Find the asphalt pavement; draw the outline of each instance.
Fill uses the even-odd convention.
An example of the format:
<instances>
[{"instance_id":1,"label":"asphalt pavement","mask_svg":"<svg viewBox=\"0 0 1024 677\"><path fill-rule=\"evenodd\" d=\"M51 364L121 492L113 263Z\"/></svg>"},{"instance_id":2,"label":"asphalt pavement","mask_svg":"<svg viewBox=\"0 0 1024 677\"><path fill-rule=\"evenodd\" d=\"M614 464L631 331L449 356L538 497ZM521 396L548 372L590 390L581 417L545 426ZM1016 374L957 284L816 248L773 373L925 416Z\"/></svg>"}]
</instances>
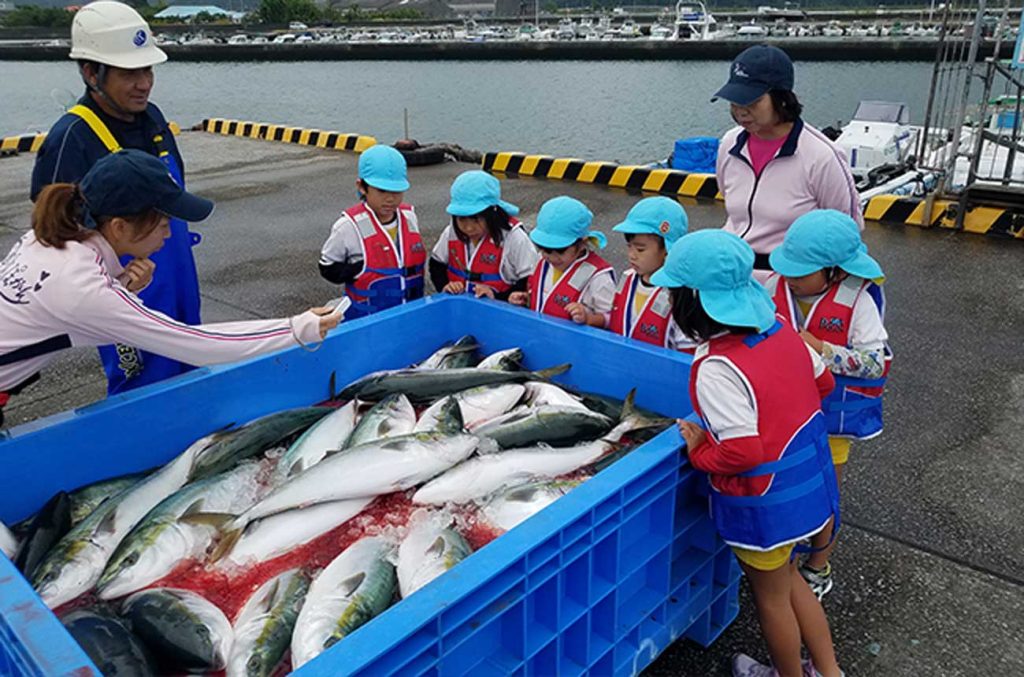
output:
<instances>
[{"instance_id":1,"label":"asphalt pavement","mask_svg":"<svg viewBox=\"0 0 1024 677\"><path fill-rule=\"evenodd\" d=\"M844 527L834 559L836 588L825 600L841 664L849 675L1024 675L1024 526L1019 513L1024 502L1024 358L1020 333L1024 325L1024 245L972 235L869 224L863 236L887 273L888 311L886 321L895 355L886 398L886 431L878 439L854 445L843 488ZM208 222L194 227L204 238L194 251L200 273L204 321L285 316L337 296L337 289L320 278L316 264L320 248L339 212L356 201L354 154L194 133L179 136L191 189L217 200L217 210ZM69 351L43 373L43 380L12 401L6 412L11 425L93 402L104 395L104 381L94 349ZM683 641L672 646L646 671L651 675L727 675L729 654L739 649L766 658L750 599L744 588L741 616L709 650ZM521 218L530 225L543 201L561 193L582 199L596 215L595 227L609 232L639 197L623 191L573 183L510 178L503 181L503 197L523 207ZM408 200L416 206L426 243L432 246L447 221L444 212L451 180L470 165L452 163L412 169ZM29 226L28 185L33 156L0 158L0 252L5 252ZM725 216L717 203L687 201L691 229L720 226ZM621 270L625 262L623 242L613 236L607 257Z\"/></svg>"}]
</instances>

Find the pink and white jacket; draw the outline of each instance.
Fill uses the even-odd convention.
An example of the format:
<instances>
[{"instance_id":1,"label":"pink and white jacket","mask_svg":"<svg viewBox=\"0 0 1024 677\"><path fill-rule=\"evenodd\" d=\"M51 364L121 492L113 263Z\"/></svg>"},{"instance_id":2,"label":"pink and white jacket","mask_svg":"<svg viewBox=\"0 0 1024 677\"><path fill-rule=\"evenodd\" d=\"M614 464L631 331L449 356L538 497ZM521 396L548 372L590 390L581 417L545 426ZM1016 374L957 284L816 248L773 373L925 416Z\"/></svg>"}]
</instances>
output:
<instances>
[{"instance_id":1,"label":"pink and white jacket","mask_svg":"<svg viewBox=\"0 0 1024 677\"><path fill-rule=\"evenodd\" d=\"M859 197L845 154L818 130L798 119L787 139L774 158L767 163L759 176L755 175L746 144L750 134L738 126L725 134L720 142L716 170L718 187L724 197L727 217L724 229L743 238L760 257L755 267L768 270L765 256L782 243L785 233L796 218L814 209L833 209L849 214L863 229L863 218Z\"/></svg>"},{"instance_id":2,"label":"pink and white jacket","mask_svg":"<svg viewBox=\"0 0 1024 677\"><path fill-rule=\"evenodd\" d=\"M148 308L117 279L124 272L115 253L106 240L98 234L83 242L67 242L65 249L43 246L31 232L24 235L0 263L0 394L30 379L63 348L123 343L197 366L230 362L296 345L319 342L319 318L309 311L288 319L245 321L189 326Z\"/></svg>"}]
</instances>

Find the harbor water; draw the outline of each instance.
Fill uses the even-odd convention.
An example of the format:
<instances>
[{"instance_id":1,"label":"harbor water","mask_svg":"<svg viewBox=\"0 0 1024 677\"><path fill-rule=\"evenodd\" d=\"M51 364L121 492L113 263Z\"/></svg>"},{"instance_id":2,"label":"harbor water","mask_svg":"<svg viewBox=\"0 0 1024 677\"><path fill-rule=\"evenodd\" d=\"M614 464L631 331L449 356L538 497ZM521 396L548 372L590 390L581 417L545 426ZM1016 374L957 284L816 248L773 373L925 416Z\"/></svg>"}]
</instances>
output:
<instances>
[{"instance_id":1,"label":"harbor water","mask_svg":"<svg viewBox=\"0 0 1024 677\"><path fill-rule=\"evenodd\" d=\"M187 127L207 117L252 120L367 134L387 143L403 136L403 109L408 109L411 136L422 142L450 142L481 150L508 150L634 163L666 158L676 138L698 135L718 136L731 125L727 104L709 100L728 75L725 61L455 61L433 62L357 61L351 62L289 62L167 63L157 67L153 97L169 117ZM820 127L848 120L860 100L892 100L909 103L913 123L923 120L932 68L931 63L854 62L796 62L796 90L805 107L805 119ZM79 95L83 87L71 62L0 62L0 79L4 84L4 96L0 100L0 135L45 131L68 102Z\"/></svg>"}]
</instances>

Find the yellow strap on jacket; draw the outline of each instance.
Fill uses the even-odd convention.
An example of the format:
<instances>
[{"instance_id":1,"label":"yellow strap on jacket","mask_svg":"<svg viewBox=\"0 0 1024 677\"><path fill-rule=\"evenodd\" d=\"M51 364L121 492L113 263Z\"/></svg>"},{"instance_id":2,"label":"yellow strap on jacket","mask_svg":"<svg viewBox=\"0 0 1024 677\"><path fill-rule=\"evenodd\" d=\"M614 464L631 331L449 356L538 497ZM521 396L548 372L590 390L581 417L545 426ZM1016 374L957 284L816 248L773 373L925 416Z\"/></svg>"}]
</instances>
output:
<instances>
[{"instance_id":1,"label":"yellow strap on jacket","mask_svg":"<svg viewBox=\"0 0 1024 677\"><path fill-rule=\"evenodd\" d=\"M122 148L104 122L98 117L94 111L83 105L79 104L70 108L67 112L83 119L92 131L111 153L120 151Z\"/></svg>"}]
</instances>

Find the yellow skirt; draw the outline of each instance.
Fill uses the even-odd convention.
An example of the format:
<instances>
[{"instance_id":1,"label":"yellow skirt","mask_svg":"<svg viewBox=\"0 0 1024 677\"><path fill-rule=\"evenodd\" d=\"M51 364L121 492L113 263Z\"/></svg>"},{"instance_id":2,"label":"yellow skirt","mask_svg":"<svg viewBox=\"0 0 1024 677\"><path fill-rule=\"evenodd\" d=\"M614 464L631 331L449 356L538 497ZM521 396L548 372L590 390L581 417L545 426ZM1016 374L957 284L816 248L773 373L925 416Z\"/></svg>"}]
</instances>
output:
<instances>
[{"instance_id":1,"label":"yellow skirt","mask_svg":"<svg viewBox=\"0 0 1024 677\"><path fill-rule=\"evenodd\" d=\"M765 551L758 551L735 547L731 548L738 559L744 564L754 569L762 571L773 571L789 563L795 543L790 543Z\"/></svg>"}]
</instances>

